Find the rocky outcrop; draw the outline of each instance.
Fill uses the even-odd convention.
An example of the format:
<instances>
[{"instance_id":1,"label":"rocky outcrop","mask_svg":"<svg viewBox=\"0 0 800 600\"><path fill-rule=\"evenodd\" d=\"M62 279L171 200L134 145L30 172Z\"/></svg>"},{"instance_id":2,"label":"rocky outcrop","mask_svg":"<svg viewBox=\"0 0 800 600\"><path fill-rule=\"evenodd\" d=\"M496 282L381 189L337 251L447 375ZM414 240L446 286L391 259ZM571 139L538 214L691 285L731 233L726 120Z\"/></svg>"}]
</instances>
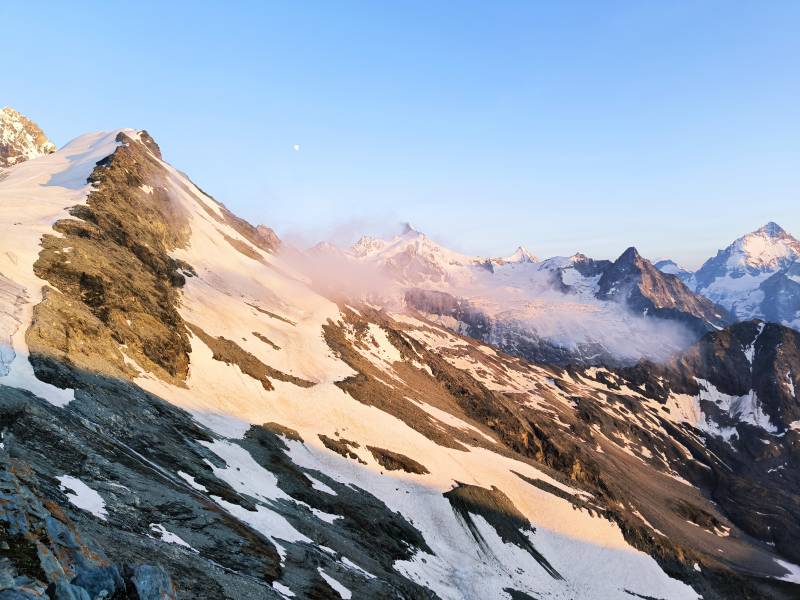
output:
<instances>
[{"instance_id":1,"label":"rocky outcrop","mask_svg":"<svg viewBox=\"0 0 800 600\"><path fill-rule=\"evenodd\" d=\"M723 326L729 322L727 312L709 300L692 292L677 276L664 273L640 255L635 248L631 247L626 250L611 266L604 271L598 283L597 297L602 300L619 300L625 302L634 312L664 319L676 320L685 323L698 333L703 333L717 327Z\"/></svg>"},{"instance_id":2,"label":"rocky outcrop","mask_svg":"<svg viewBox=\"0 0 800 600\"><path fill-rule=\"evenodd\" d=\"M10 107L0 109L0 169L13 166L22 162L52 153L56 150L55 146L35 123Z\"/></svg>"},{"instance_id":3,"label":"rocky outcrop","mask_svg":"<svg viewBox=\"0 0 800 600\"><path fill-rule=\"evenodd\" d=\"M759 291L763 293L763 298L760 304L760 313L766 320L787 325L800 331L800 262L794 261L785 268L773 274L759 285Z\"/></svg>"},{"instance_id":4,"label":"rocky outcrop","mask_svg":"<svg viewBox=\"0 0 800 600\"><path fill-rule=\"evenodd\" d=\"M429 474L428 469L418 462L400 453L394 452L386 449L373 446L367 446L367 448L379 464L388 470L400 470L414 474Z\"/></svg>"},{"instance_id":5,"label":"rocky outcrop","mask_svg":"<svg viewBox=\"0 0 800 600\"><path fill-rule=\"evenodd\" d=\"M282 372L265 364L252 354L244 350L236 343L221 336L215 337L210 336L198 326L191 323L187 325L192 332L196 336L212 350L213 359L229 364L235 364L245 374L260 382L265 390L270 391L274 389L271 379L283 381L302 387L312 387L315 383Z\"/></svg>"},{"instance_id":6,"label":"rocky outcrop","mask_svg":"<svg viewBox=\"0 0 800 600\"><path fill-rule=\"evenodd\" d=\"M130 377L134 372L126 360L126 355L143 368L168 381L182 382L188 373L189 334L177 309L180 288L193 272L190 266L172 258L169 252L188 243L188 217L178 204L171 200L167 187L150 185L168 178L168 173L151 149L154 144L144 131L136 140L121 132L117 151L97 165L89 178L94 188L84 204L71 209L72 218L59 221L53 226L58 235L44 236L41 253L33 268L38 276L52 285L36 312L25 339L38 362L53 360L116 377ZM54 379L56 385L73 387L67 380ZM55 368L46 375L40 368L41 377L52 376Z\"/></svg>"},{"instance_id":7,"label":"rocky outcrop","mask_svg":"<svg viewBox=\"0 0 800 600\"><path fill-rule=\"evenodd\" d=\"M110 562L101 549L86 542L78 532L75 525L57 504L43 497L38 490L38 480L34 472L25 463L10 458L0 449L0 567L0 597L7 599L30 599L46 597L56 600L111 598L138 600L177 600L176 589L169 575L160 566L116 564Z\"/></svg>"},{"instance_id":8,"label":"rocky outcrop","mask_svg":"<svg viewBox=\"0 0 800 600\"><path fill-rule=\"evenodd\" d=\"M476 526L472 515L478 515L485 519L495 530L503 541L516 546L531 554L547 573L555 579L562 579L562 577L533 545L526 532L535 533L535 530L527 519L514 505L505 493L494 486L490 489L458 482L455 488L443 494L479 543L486 544Z\"/></svg>"}]
</instances>

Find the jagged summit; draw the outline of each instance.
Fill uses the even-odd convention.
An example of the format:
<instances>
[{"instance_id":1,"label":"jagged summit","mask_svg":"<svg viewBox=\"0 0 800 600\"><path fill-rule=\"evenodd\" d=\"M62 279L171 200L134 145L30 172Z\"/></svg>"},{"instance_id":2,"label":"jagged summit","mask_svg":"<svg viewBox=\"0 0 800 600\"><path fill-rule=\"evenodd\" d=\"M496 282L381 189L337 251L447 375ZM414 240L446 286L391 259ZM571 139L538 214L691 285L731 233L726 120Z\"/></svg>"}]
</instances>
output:
<instances>
[{"instance_id":1,"label":"jagged summit","mask_svg":"<svg viewBox=\"0 0 800 600\"><path fill-rule=\"evenodd\" d=\"M520 263L534 263L538 262L538 258L525 247L521 245L517 247L514 253L506 257L492 259L493 263L498 265Z\"/></svg>"},{"instance_id":2,"label":"jagged summit","mask_svg":"<svg viewBox=\"0 0 800 600\"><path fill-rule=\"evenodd\" d=\"M616 262L619 264L634 264L640 262L642 259L642 257L634 246L630 246L619 257Z\"/></svg>"},{"instance_id":3,"label":"jagged summit","mask_svg":"<svg viewBox=\"0 0 800 600\"><path fill-rule=\"evenodd\" d=\"M631 246L604 272L598 283L598 298L608 300L623 298L632 309L651 316L660 315L680 320L697 332L727 325L727 317L724 310L705 298L695 294L676 276L664 273L658 269L649 261L640 255L636 248Z\"/></svg>"},{"instance_id":4,"label":"jagged summit","mask_svg":"<svg viewBox=\"0 0 800 600\"><path fill-rule=\"evenodd\" d=\"M55 152L56 147L35 123L11 107L6 107L0 110L0 168L10 167L21 162L49 154Z\"/></svg>"}]
</instances>

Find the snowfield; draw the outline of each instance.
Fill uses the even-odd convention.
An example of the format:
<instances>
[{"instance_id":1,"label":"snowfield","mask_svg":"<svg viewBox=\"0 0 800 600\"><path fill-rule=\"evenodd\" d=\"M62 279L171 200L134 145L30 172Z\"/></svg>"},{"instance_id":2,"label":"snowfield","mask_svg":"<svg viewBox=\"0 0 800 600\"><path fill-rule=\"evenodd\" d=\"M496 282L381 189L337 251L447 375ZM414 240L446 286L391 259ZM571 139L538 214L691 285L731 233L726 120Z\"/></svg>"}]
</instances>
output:
<instances>
[{"instance_id":1,"label":"snowfield","mask_svg":"<svg viewBox=\"0 0 800 600\"><path fill-rule=\"evenodd\" d=\"M42 382L35 377L29 362L25 334L32 317L33 307L41 301L43 281L36 277L32 269L41 249L40 241L43 234L53 234L52 226L58 220L67 216L70 208L84 203L91 187L86 181L96 163L112 153L117 146L116 138L120 131L129 132L133 130L118 130L84 135L72 141L56 153L19 164L6 171L0 185L0 224L4 233L0 238L0 383L28 390L58 405L64 405L74 398L72 390L63 390Z\"/></svg>"}]
</instances>

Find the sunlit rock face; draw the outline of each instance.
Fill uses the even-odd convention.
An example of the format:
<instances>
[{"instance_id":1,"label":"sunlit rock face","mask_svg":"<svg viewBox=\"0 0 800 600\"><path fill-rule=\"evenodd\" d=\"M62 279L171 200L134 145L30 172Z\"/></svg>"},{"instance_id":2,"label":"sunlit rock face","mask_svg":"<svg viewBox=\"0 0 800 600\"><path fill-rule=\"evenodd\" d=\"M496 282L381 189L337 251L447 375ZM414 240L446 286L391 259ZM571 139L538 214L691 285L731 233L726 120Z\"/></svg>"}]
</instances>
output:
<instances>
[{"instance_id":1,"label":"sunlit rock face","mask_svg":"<svg viewBox=\"0 0 800 600\"><path fill-rule=\"evenodd\" d=\"M9 167L19 163L55 152L56 147L36 124L12 108L7 107L0 110L0 168Z\"/></svg>"}]
</instances>

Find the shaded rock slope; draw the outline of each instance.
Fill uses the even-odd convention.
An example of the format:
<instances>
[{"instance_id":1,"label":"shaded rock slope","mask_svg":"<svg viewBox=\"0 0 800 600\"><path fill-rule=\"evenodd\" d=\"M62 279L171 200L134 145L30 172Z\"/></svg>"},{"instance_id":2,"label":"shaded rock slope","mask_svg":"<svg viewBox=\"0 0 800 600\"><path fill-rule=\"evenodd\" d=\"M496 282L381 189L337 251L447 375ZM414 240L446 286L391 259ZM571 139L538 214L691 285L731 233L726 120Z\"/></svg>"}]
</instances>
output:
<instances>
[{"instance_id":1,"label":"shaded rock slope","mask_svg":"<svg viewBox=\"0 0 800 600\"><path fill-rule=\"evenodd\" d=\"M783 328L754 322L708 334L672 364L641 363L628 369L540 366L506 354L433 321L420 311L392 312L344 298L320 296L280 253L274 233L245 224L163 160L155 142L144 131L122 130L78 138L53 155L11 167L0 185L0 278L0 435L1 532L0 597L21 598L517 598L794 598L798 594L796 428L797 340Z\"/></svg>"}]
</instances>

